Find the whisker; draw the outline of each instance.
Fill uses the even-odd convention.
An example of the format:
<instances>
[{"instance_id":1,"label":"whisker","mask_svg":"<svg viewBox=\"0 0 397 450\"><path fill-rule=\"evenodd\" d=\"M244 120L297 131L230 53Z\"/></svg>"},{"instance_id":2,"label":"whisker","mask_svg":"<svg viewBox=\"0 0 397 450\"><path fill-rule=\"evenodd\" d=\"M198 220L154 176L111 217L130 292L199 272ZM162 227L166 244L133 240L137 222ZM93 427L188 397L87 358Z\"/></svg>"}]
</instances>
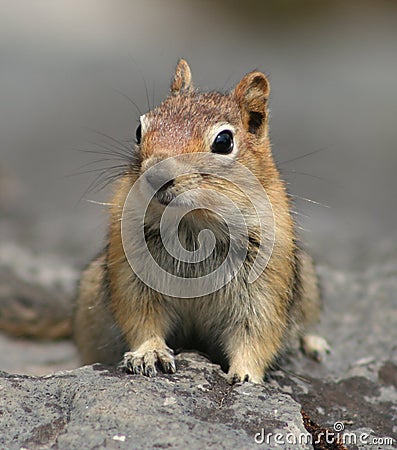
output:
<instances>
[{"instance_id":1,"label":"whisker","mask_svg":"<svg viewBox=\"0 0 397 450\"><path fill-rule=\"evenodd\" d=\"M106 139L107 139L122 147L115 147L118 148L120 150L125 150L130 151L129 147L128 147L121 141L107 134L91 128L87 128L87 130L105 138Z\"/></svg>"},{"instance_id":2,"label":"whisker","mask_svg":"<svg viewBox=\"0 0 397 450\"><path fill-rule=\"evenodd\" d=\"M71 177L79 175L83 175L92 173L101 172L106 172L115 170L120 169L127 169L129 168L125 165L114 165L116 166L106 167L102 167L94 169L89 169L91 170L77 172L69 175L66 175L66 177Z\"/></svg>"},{"instance_id":3,"label":"whisker","mask_svg":"<svg viewBox=\"0 0 397 450\"><path fill-rule=\"evenodd\" d=\"M146 95L146 97L148 105L148 110L150 111L152 109L150 104L149 93L146 81L144 77L142 77L143 79Z\"/></svg>"},{"instance_id":4,"label":"whisker","mask_svg":"<svg viewBox=\"0 0 397 450\"><path fill-rule=\"evenodd\" d=\"M98 192L100 192L112 182L120 178L128 172L128 168L125 166L120 166L120 168L113 167L112 169L106 168L99 169L100 173L96 175L89 185L85 190L80 198L77 203L77 204L81 202L86 195L95 190Z\"/></svg>"},{"instance_id":5,"label":"whisker","mask_svg":"<svg viewBox=\"0 0 397 450\"><path fill-rule=\"evenodd\" d=\"M133 101L131 97L119 90L115 88L111 88L113 91L121 96L134 106L140 117L141 115L142 117L142 112L141 110L135 101Z\"/></svg>"},{"instance_id":6,"label":"whisker","mask_svg":"<svg viewBox=\"0 0 397 450\"><path fill-rule=\"evenodd\" d=\"M150 103L149 94L147 84L142 72L134 57L132 56L131 52L129 52L129 56L132 62L135 66L139 72L144 84L146 94L146 98L148 106L148 110L150 111L152 109Z\"/></svg>"},{"instance_id":7,"label":"whisker","mask_svg":"<svg viewBox=\"0 0 397 450\"><path fill-rule=\"evenodd\" d=\"M83 169L84 167L88 167L92 165L101 163L109 161L114 161L115 158L110 158L111 157L107 158L103 158L98 160L94 160L86 163L78 167L77 170Z\"/></svg>"},{"instance_id":8,"label":"whisker","mask_svg":"<svg viewBox=\"0 0 397 450\"><path fill-rule=\"evenodd\" d=\"M105 144L102 144L97 142L91 141L87 141L87 144L93 145L99 148L97 149L90 149L92 150L77 148L73 149L81 153L96 154L102 155L117 156L121 156L126 157L130 155L124 150L117 150L116 148L109 146L105 146Z\"/></svg>"},{"instance_id":9,"label":"whisker","mask_svg":"<svg viewBox=\"0 0 397 450\"><path fill-rule=\"evenodd\" d=\"M297 195L291 195L290 193L290 197L309 202L310 203L327 208L330 208L330 206L325 204L323 204L314 200L310 199Z\"/></svg>"},{"instance_id":10,"label":"whisker","mask_svg":"<svg viewBox=\"0 0 397 450\"><path fill-rule=\"evenodd\" d=\"M77 205L79 204L88 193L92 192L93 189L96 182L99 182L101 175L103 175L103 173L102 173L100 174L99 174L92 180L79 199L76 204Z\"/></svg>"},{"instance_id":11,"label":"whisker","mask_svg":"<svg viewBox=\"0 0 397 450\"><path fill-rule=\"evenodd\" d=\"M312 155L323 152L324 151L329 150L329 147L323 147L310 152L304 154L293 158L288 160L283 160L285 161L278 162L279 167L280 166L284 164L288 164L295 161L300 160Z\"/></svg>"},{"instance_id":12,"label":"whisker","mask_svg":"<svg viewBox=\"0 0 397 450\"><path fill-rule=\"evenodd\" d=\"M113 159L117 159L125 161L130 161L133 156L134 151L132 148L129 153L125 152L125 153L116 149L104 147L99 144L95 143L90 143L89 141L90 144L95 145L100 149L98 150L81 150L81 152L89 154L94 154L108 156L112 158Z\"/></svg>"},{"instance_id":13,"label":"whisker","mask_svg":"<svg viewBox=\"0 0 397 450\"><path fill-rule=\"evenodd\" d=\"M312 230L307 228L305 228L295 223L295 228L306 233L312 233Z\"/></svg>"},{"instance_id":14,"label":"whisker","mask_svg":"<svg viewBox=\"0 0 397 450\"><path fill-rule=\"evenodd\" d=\"M152 87L152 104L154 108L155 102L155 83L153 80Z\"/></svg>"},{"instance_id":15,"label":"whisker","mask_svg":"<svg viewBox=\"0 0 397 450\"><path fill-rule=\"evenodd\" d=\"M114 206L118 207L120 206L114 203L104 202L97 201L90 199L83 199L89 203L96 204L102 206Z\"/></svg>"},{"instance_id":16,"label":"whisker","mask_svg":"<svg viewBox=\"0 0 397 450\"><path fill-rule=\"evenodd\" d=\"M234 77L235 73L235 70L234 72L229 74L226 80L221 89L222 92L224 92L232 77Z\"/></svg>"},{"instance_id":17,"label":"whisker","mask_svg":"<svg viewBox=\"0 0 397 450\"><path fill-rule=\"evenodd\" d=\"M293 170L284 170L281 172L288 174L298 175L307 176L318 180L323 181L330 184L335 186L339 188L343 188L344 187L340 184L332 180L319 176L315 175L310 173ZM289 181L288 184L291 184Z\"/></svg>"},{"instance_id":18,"label":"whisker","mask_svg":"<svg viewBox=\"0 0 397 450\"><path fill-rule=\"evenodd\" d=\"M90 173L90 171L82 171L81 173L80 170L85 168L86 167L102 164L106 162L114 162L119 158L102 158L102 159L91 161L84 164L75 169L79 171L79 172L74 172L70 174L65 175L66 177L70 177L87 173ZM110 170L117 167L121 167L122 165L122 164L118 165L103 167L99 167L95 169L93 169L93 173L95 171L110 169ZM125 161L124 165L128 168L129 163Z\"/></svg>"},{"instance_id":19,"label":"whisker","mask_svg":"<svg viewBox=\"0 0 397 450\"><path fill-rule=\"evenodd\" d=\"M300 212L296 211L297 210L292 210L291 213L292 214L296 216L307 218L309 218L309 216Z\"/></svg>"}]
</instances>

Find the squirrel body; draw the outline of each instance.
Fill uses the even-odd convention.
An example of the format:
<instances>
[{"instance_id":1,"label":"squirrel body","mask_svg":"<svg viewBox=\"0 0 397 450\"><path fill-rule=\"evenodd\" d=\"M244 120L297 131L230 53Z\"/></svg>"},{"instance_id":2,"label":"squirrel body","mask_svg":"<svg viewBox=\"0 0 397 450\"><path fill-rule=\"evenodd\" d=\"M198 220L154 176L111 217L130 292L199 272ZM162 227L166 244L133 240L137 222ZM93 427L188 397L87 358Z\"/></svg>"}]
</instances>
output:
<instances>
[{"instance_id":1,"label":"squirrel body","mask_svg":"<svg viewBox=\"0 0 397 450\"><path fill-rule=\"evenodd\" d=\"M230 382L249 381L261 383L265 373L294 339L301 339L308 353L320 354L325 345L309 346L314 341L305 338L305 329L319 318L320 300L317 279L312 260L299 246L292 217L290 200L273 158L268 135L268 108L269 84L265 75L257 71L247 74L230 93L198 92L192 86L190 68L184 60L180 60L172 82L170 95L162 104L141 117L137 138L138 143L128 168L115 184L110 210L110 224L106 247L88 266L81 277L74 321L74 336L84 364L97 362L116 364L120 362L132 373L153 376L159 369L167 373L175 373L174 350L191 349L203 352L223 367ZM274 220L274 235L270 260L254 282L248 284L247 277L255 255L259 253L260 227L252 219L247 220L248 238L241 241L246 247L246 257L236 275L216 291L192 298L173 296L150 287L133 271L126 251L122 228L124 206L131 189L141 176L151 183L148 173L158 163L168 163L172 158L193 156L218 152L218 158L228 158L231 172L235 164L243 164L258 180L269 198ZM160 225L162 212L179 194L195 189L211 189L230 198L243 209L248 207L237 186L225 180L203 174L209 164L183 177L170 162L166 169L171 180L158 189L147 210L145 237L149 251L169 272L184 277L205 275L224 260L229 239L222 222L216 215L203 208L192 209L181 220L178 233L181 244L189 250L196 249L201 229L211 229L215 237L215 251L204 261L192 265L172 259L163 246ZM145 265L145 255L131 233L132 253ZM237 175L237 182L244 188L245 178ZM132 201L139 205L139 194ZM205 197L205 201L211 204L211 197ZM217 210L215 200L211 208Z\"/></svg>"}]
</instances>

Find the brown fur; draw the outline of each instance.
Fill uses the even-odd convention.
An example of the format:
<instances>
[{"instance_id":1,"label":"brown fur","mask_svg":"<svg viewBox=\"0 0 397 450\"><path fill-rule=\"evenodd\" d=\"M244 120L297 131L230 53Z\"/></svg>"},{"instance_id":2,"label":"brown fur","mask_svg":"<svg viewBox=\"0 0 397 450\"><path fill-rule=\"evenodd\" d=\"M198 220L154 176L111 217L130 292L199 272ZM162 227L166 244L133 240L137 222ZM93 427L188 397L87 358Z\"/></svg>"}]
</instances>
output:
<instances>
[{"instance_id":1,"label":"brown fur","mask_svg":"<svg viewBox=\"0 0 397 450\"><path fill-rule=\"evenodd\" d=\"M158 107L148 113L144 118L148 123L140 145L138 162L132 164L129 172L116 183L112 203L108 245L104 252L92 262L82 277L75 318L75 337L84 363L100 362L115 363L124 356L124 365L134 373L155 374L158 367L169 373L175 371L172 349L191 348L205 352L228 371L228 378L231 382L249 380L260 384L266 370L292 339L301 336L307 325L318 319L319 303L317 280L310 257L297 246L294 223L291 216L289 199L272 156L268 134L268 107L269 83L261 72L252 72L245 76L231 93L224 95L216 92L200 93L192 89L189 65L183 59L178 65L171 87L171 95ZM121 219L123 205L130 190L137 178L155 163L176 155L210 151L206 133L216 123L227 123L233 126L239 151L236 159L245 166L258 178L268 195L275 216L275 243L271 258L265 270L251 286L246 283L248 265L244 265L238 275L219 291L193 300L165 296L146 286L133 272L125 256L121 235ZM192 177L187 181L176 177L173 189L184 189L188 186L211 187L238 199L238 194L233 186L219 185L210 178ZM187 241L194 223L205 221L211 225L212 216L202 212L194 212L191 224L182 231ZM255 253L259 231L254 226L249 231L248 256ZM152 247L157 248L156 222L152 222ZM159 253L158 258L168 261L164 255Z\"/></svg>"}]
</instances>

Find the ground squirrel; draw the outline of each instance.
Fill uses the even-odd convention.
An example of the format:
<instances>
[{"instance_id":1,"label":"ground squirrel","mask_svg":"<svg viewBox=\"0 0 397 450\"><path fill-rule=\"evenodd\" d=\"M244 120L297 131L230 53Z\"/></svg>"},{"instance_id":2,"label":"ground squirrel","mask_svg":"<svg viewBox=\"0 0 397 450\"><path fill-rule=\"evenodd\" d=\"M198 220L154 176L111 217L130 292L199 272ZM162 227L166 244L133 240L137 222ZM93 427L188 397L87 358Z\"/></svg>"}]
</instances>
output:
<instances>
[{"instance_id":1,"label":"ground squirrel","mask_svg":"<svg viewBox=\"0 0 397 450\"><path fill-rule=\"evenodd\" d=\"M301 339L307 352L324 351L324 343L304 334L307 326L318 319L320 302L316 276L311 258L298 245L288 194L272 156L268 132L268 111L269 83L265 75L258 71L249 72L230 93L200 92L193 88L190 69L185 60L179 60L168 97L160 105L141 117L136 133L136 144L131 153L125 172L115 184L110 209L110 224L106 247L90 264L82 275L75 313L74 334L83 362L121 363L130 373L154 376L159 369L167 373L175 373L174 350L191 349L203 352L225 369L229 382L250 381L261 384L266 371L293 339Z\"/></svg>"}]
</instances>

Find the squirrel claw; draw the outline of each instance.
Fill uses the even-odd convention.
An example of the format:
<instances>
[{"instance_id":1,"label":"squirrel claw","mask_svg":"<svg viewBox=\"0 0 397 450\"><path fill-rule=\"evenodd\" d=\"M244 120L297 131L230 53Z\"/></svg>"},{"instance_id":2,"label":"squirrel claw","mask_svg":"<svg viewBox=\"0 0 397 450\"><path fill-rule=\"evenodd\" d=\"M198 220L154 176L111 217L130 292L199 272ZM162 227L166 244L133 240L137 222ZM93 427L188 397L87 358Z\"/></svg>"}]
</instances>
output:
<instances>
[{"instance_id":1,"label":"squirrel claw","mask_svg":"<svg viewBox=\"0 0 397 450\"><path fill-rule=\"evenodd\" d=\"M231 373L229 372L227 376L227 380L229 384L233 385L239 383L252 382L261 384L261 380L252 379L252 378L249 374L245 374L241 375L237 373Z\"/></svg>"},{"instance_id":2,"label":"squirrel claw","mask_svg":"<svg viewBox=\"0 0 397 450\"><path fill-rule=\"evenodd\" d=\"M171 351L167 349L161 350L154 350L143 352L138 351L132 352L126 352L120 365L125 369L127 373L131 373L137 375L144 375L148 377L153 377L157 375L157 371L156 367L161 369L164 373L176 373L176 368L174 358Z\"/></svg>"}]
</instances>

